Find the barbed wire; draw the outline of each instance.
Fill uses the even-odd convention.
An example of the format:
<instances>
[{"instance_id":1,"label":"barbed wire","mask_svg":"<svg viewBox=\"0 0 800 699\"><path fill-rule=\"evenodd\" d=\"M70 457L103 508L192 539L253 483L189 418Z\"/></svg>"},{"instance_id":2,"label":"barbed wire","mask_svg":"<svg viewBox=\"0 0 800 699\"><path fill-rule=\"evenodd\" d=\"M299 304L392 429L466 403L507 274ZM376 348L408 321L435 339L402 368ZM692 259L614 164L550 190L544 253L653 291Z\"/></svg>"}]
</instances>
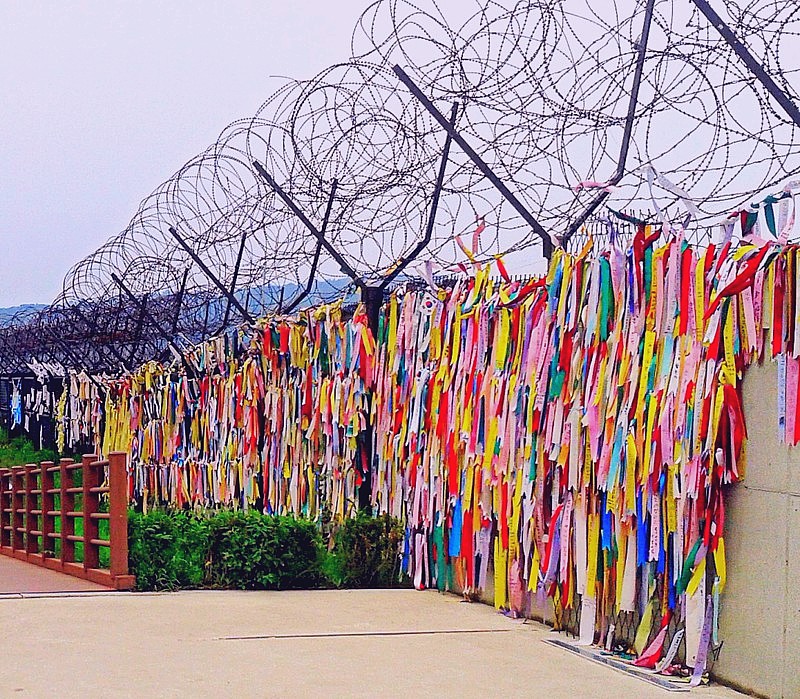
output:
<instances>
[{"instance_id":1,"label":"barbed wire","mask_svg":"<svg viewBox=\"0 0 800 699\"><path fill-rule=\"evenodd\" d=\"M166 355L170 343L193 342L242 322L241 307L253 316L284 310L307 288L304 304L340 297L352 282L378 283L424 241L430 217L435 220L424 253L438 273L451 271L462 255L454 237L486 223L478 243L480 255L504 254L511 270L527 272L542 268L542 240L460 147L450 149L436 208L433 203L446 134L428 110L401 83L392 67L398 64L443 114L457 104L455 128L545 230L561 237L588 210L624 160L620 181L608 186L607 206L616 210L652 209L657 219L676 221L698 206L686 233L697 242L726 214L783 185L798 173L797 127L693 3L670 0L616 0L599 6L589 0L489 0L447 7L434 1L378 0L365 9L352 32L350 58L307 80L285 79L252 117L231 123L205 151L193 157L144 200L126 228L68 271L60 296L40 314L12 319L0 332L0 366L16 371L33 357L98 371ZM797 61L792 50L800 32L800 7L774 0L725 1L725 19L783 91L796 102ZM325 244L286 204L288 197L317 229L324 227ZM595 241L603 239L594 222L569 245L583 244L592 225ZM271 176L283 196L255 169L254 160ZM641 56L642 80L637 88L636 65ZM216 284L199 264L214 272ZM591 221L603 221L603 209Z\"/></svg>"}]
</instances>

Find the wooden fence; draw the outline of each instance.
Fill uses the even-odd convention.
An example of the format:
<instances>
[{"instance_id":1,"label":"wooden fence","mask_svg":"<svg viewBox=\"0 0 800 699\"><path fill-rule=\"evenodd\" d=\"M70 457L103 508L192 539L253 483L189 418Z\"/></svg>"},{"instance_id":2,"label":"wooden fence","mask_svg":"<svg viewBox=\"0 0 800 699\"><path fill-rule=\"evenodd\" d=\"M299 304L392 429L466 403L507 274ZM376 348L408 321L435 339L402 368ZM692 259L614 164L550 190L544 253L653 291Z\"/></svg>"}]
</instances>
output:
<instances>
[{"instance_id":1,"label":"wooden fence","mask_svg":"<svg viewBox=\"0 0 800 699\"><path fill-rule=\"evenodd\" d=\"M126 454L116 451L106 460L98 460L95 455L85 455L80 462L62 458L58 464L45 462L0 470L0 553L116 589L132 589L136 580L128 574L127 491Z\"/></svg>"}]
</instances>

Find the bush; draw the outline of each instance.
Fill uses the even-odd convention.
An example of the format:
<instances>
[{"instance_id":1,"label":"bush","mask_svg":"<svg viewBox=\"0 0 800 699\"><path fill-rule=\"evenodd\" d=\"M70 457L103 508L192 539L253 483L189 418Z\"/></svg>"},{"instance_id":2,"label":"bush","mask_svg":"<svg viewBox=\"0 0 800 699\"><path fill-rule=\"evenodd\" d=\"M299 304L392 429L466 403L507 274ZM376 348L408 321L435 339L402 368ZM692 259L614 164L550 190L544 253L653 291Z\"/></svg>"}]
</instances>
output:
<instances>
[{"instance_id":1,"label":"bush","mask_svg":"<svg viewBox=\"0 0 800 699\"><path fill-rule=\"evenodd\" d=\"M237 512L221 512L210 519L210 583L216 587L247 589L300 589L319 587L322 581L320 565L323 552L321 535L312 522L288 517L266 516L252 511L247 513Z\"/></svg>"},{"instance_id":2,"label":"bush","mask_svg":"<svg viewBox=\"0 0 800 699\"><path fill-rule=\"evenodd\" d=\"M333 544L331 552L324 561L324 574L336 587L357 588L387 588L408 585L407 578L401 578L399 548L403 538L403 529L399 521L386 515L375 518L361 512L356 518L346 520L333 535Z\"/></svg>"},{"instance_id":3,"label":"bush","mask_svg":"<svg viewBox=\"0 0 800 699\"><path fill-rule=\"evenodd\" d=\"M196 514L185 511L155 510L145 514L129 512L129 569L136 577L138 590L170 590L199 587L246 589L305 589L323 587L394 587L401 583L398 549L404 532L398 521L387 517L374 519L364 514L345 522L332 535L330 553L326 550L320 530L314 522L295 518L263 515L257 512L223 511Z\"/></svg>"},{"instance_id":4,"label":"bush","mask_svg":"<svg viewBox=\"0 0 800 699\"><path fill-rule=\"evenodd\" d=\"M201 586L205 576L205 564L209 547L207 521L182 511L156 511L145 514L129 512L128 526L129 538L129 570L136 578L137 590L171 590Z\"/></svg>"}]
</instances>

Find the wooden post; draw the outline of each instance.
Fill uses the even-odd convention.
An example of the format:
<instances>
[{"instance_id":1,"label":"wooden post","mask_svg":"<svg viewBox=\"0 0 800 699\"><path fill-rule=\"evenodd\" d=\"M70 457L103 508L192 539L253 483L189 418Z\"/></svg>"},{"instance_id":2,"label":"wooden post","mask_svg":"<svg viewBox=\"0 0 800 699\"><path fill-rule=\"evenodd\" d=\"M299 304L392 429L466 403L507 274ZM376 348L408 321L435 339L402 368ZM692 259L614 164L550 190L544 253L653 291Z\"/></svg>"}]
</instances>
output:
<instances>
[{"instance_id":1,"label":"wooden post","mask_svg":"<svg viewBox=\"0 0 800 699\"><path fill-rule=\"evenodd\" d=\"M114 452L109 455L109 489L110 519L109 523L110 557L110 571L113 578L118 579L128 577L128 532L127 515L128 509L127 464L127 455L123 452Z\"/></svg>"},{"instance_id":2,"label":"wooden post","mask_svg":"<svg viewBox=\"0 0 800 699\"><path fill-rule=\"evenodd\" d=\"M43 558L54 556L54 542L53 535L55 530L54 525L54 517L53 513L55 509L54 476L52 469L54 465L52 461L43 461L40 466L41 470L41 494L40 499L42 515L41 516L42 543L41 552Z\"/></svg>"},{"instance_id":3,"label":"wooden post","mask_svg":"<svg viewBox=\"0 0 800 699\"><path fill-rule=\"evenodd\" d=\"M99 567L99 557L98 546L94 542L99 539L98 532L98 521L91 516L99 511L99 495L95 489L100 486L99 469L93 465L97 460L97 455L82 455L82 477L83 499L82 507L84 560L83 564L84 570L95 569Z\"/></svg>"},{"instance_id":4,"label":"wooden post","mask_svg":"<svg viewBox=\"0 0 800 699\"><path fill-rule=\"evenodd\" d=\"M74 536L74 518L67 514L74 510L74 494L69 491L73 484L73 471L68 468L75 462L71 459L60 459L59 463L60 469L60 506L61 528L61 564L74 562L74 542L70 537Z\"/></svg>"},{"instance_id":5,"label":"wooden post","mask_svg":"<svg viewBox=\"0 0 800 699\"><path fill-rule=\"evenodd\" d=\"M17 467L12 470L12 513L13 517L12 526L12 549L24 551L24 514L25 510L23 501L24 495L24 469L21 467Z\"/></svg>"},{"instance_id":6,"label":"wooden post","mask_svg":"<svg viewBox=\"0 0 800 699\"><path fill-rule=\"evenodd\" d=\"M25 522L24 526L25 530L25 550L26 554L35 552L34 539L31 531L36 528L32 524L32 511L34 507L34 499L32 493L34 484L32 480L34 464L27 464L23 467L24 479L24 496Z\"/></svg>"},{"instance_id":7,"label":"wooden post","mask_svg":"<svg viewBox=\"0 0 800 699\"><path fill-rule=\"evenodd\" d=\"M12 511L13 503L11 485L11 471L3 468L0 472L0 547L11 547L11 528L13 525L13 515Z\"/></svg>"},{"instance_id":8,"label":"wooden post","mask_svg":"<svg viewBox=\"0 0 800 699\"><path fill-rule=\"evenodd\" d=\"M35 464L26 464L24 468L25 478L25 548L26 554L34 554L39 552L39 539L40 531L38 526L37 503L37 494L38 488L36 488L37 468Z\"/></svg>"}]
</instances>

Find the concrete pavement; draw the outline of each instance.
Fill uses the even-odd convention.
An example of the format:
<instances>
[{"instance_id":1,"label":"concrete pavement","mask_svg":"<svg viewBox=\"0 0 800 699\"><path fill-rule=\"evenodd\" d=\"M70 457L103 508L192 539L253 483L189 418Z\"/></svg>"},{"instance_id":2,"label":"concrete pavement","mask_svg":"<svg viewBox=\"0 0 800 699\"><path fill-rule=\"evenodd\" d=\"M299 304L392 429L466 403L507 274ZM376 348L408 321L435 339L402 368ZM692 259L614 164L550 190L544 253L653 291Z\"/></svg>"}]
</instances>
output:
<instances>
[{"instance_id":1,"label":"concrete pavement","mask_svg":"<svg viewBox=\"0 0 800 699\"><path fill-rule=\"evenodd\" d=\"M81 592L104 591L108 589L100 585L55 571L14 559L4 555L0 555L0 596L30 593Z\"/></svg>"},{"instance_id":2,"label":"concrete pavement","mask_svg":"<svg viewBox=\"0 0 800 699\"><path fill-rule=\"evenodd\" d=\"M0 662L0 697L338 697L484 697L520 695L534 697L665 698L669 692L541 642L553 634L545 626L508 619L483 604L464 604L455 596L430 592L369 590L364 591L256 592L204 591L165 594L105 593L0 600L0 626L4 639ZM720 686L693 690L694 697L736 697L741 695Z\"/></svg>"}]
</instances>

